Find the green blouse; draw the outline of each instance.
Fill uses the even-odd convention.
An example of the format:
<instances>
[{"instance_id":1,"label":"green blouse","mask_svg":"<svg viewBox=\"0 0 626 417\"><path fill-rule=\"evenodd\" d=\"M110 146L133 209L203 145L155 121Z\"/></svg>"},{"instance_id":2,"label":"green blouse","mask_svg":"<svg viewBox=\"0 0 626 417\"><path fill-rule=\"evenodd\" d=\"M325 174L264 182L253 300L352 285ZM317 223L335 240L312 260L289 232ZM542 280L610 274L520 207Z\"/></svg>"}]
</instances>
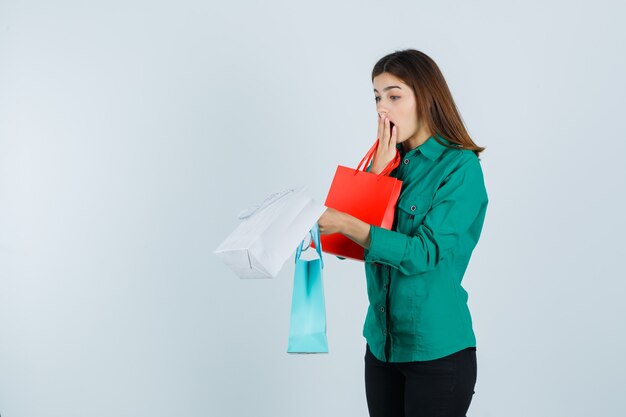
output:
<instances>
[{"instance_id":1,"label":"green blouse","mask_svg":"<svg viewBox=\"0 0 626 417\"><path fill-rule=\"evenodd\" d=\"M381 361L396 362L421 361L436 359L476 345L470 313L467 303L468 295L460 283L480 236L488 202L481 166L478 158L472 150L447 148L441 145L431 136L425 143L404 154L401 144L397 145L402 157L401 165L390 174L403 181L392 230L371 225L370 230L370 248L365 250L365 266L369 304L363 334L373 354ZM437 135L443 143L451 143Z\"/></svg>"}]
</instances>

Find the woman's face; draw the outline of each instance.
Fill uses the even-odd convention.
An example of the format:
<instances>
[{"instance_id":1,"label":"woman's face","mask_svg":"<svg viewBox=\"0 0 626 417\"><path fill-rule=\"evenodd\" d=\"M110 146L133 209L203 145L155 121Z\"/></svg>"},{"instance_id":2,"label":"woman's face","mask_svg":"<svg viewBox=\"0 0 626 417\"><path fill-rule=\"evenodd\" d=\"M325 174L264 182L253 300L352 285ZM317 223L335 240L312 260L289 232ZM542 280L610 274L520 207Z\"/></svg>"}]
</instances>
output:
<instances>
[{"instance_id":1,"label":"woman's face","mask_svg":"<svg viewBox=\"0 0 626 417\"><path fill-rule=\"evenodd\" d=\"M411 88L398 78L388 73L382 73L374 78L373 82L376 105L376 109L379 117L386 115L395 126L393 130L397 129L397 143L401 143L411 138L416 138L421 127L417 117L416 102L415 96Z\"/></svg>"}]
</instances>

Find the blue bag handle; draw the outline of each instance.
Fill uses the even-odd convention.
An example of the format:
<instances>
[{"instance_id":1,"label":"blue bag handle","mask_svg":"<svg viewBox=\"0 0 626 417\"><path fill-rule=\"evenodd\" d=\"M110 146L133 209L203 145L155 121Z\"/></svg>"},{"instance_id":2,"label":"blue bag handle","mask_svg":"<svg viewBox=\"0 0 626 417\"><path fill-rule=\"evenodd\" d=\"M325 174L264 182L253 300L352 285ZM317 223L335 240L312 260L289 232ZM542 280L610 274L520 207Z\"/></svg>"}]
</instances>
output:
<instances>
[{"instance_id":1,"label":"blue bag handle","mask_svg":"<svg viewBox=\"0 0 626 417\"><path fill-rule=\"evenodd\" d=\"M322 254L322 248L319 229L317 222L316 222L313 227L309 232L314 243L315 243L315 247L320 259L321 267L324 268L324 264ZM302 240L298 247L296 251L295 262L299 261L303 248L304 240Z\"/></svg>"}]
</instances>

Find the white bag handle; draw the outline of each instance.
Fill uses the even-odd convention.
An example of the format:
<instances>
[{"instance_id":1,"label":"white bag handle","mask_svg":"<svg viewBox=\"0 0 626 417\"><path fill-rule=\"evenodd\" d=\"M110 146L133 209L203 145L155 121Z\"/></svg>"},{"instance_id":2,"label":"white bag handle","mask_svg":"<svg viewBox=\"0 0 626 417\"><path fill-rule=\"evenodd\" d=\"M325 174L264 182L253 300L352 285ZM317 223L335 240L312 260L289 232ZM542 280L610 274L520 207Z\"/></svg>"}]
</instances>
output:
<instances>
[{"instance_id":1,"label":"white bag handle","mask_svg":"<svg viewBox=\"0 0 626 417\"><path fill-rule=\"evenodd\" d=\"M262 203L249 208L244 210L239 213L238 218L241 220L248 218L255 214L257 212L276 202L281 198L295 191L294 187L278 192L274 193L268 196Z\"/></svg>"}]
</instances>

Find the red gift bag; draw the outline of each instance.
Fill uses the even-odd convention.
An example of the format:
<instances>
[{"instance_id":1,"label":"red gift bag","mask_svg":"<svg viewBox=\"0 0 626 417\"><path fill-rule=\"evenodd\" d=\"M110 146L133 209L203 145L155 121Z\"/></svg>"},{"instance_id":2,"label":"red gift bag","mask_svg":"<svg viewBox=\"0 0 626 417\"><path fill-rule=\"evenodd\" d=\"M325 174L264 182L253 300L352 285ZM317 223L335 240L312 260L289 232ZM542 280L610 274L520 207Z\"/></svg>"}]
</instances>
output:
<instances>
[{"instance_id":1,"label":"red gift bag","mask_svg":"<svg viewBox=\"0 0 626 417\"><path fill-rule=\"evenodd\" d=\"M400 154L396 150L396 156L378 175L365 171L369 165L378 146L378 139L358 165L356 170L348 167L338 166L324 205L347 213L369 224L391 229L394 219L395 209L401 190L402 181L387 175L400 164ZM364 248L340 233L321 235L322 251L342 257L360 260L364 260Z\"/></svg>"}]
</instances>

